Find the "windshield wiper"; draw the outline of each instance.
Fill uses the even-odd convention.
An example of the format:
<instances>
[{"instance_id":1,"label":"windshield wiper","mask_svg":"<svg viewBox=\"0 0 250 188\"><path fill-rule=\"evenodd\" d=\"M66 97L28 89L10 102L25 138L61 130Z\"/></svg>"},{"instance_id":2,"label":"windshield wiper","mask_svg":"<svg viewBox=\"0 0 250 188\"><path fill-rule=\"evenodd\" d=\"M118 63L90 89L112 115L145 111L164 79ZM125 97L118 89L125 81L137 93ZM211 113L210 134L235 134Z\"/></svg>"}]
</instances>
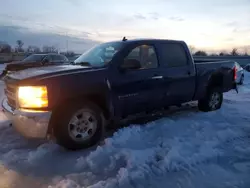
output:
<instances>
[{"instance_id":1,"label":"windshield wiper","mask_svg":"<svg viewBox=\"0 0 250 188\"><path fill-rule=\"evenodd\" d=\"M92 67L92 65L88 62L76 62L78 63L73 62L72 65L76 65L87 66Z\"/></svg>"}]
</instances>

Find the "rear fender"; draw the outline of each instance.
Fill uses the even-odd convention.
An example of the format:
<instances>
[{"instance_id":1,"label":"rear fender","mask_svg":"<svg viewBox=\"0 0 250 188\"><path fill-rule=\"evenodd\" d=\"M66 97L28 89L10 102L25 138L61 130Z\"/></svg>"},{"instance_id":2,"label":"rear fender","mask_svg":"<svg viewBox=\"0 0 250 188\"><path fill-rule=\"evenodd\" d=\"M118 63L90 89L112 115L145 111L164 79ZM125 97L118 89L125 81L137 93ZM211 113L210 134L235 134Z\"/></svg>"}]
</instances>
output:
<instances>
[{"instance_id":1,"label":"rear fender","mask_svg":"<svg viewBox=\"0 0 250 188\"><path fill-rule=\"evenodd\" d=\"M207 90L210 90L211 88L215 88L215 87L219 88L223 88L223 74L218 72L213 74L212 74L209 79L208 81Z\"/></svg>"}]
</instances>

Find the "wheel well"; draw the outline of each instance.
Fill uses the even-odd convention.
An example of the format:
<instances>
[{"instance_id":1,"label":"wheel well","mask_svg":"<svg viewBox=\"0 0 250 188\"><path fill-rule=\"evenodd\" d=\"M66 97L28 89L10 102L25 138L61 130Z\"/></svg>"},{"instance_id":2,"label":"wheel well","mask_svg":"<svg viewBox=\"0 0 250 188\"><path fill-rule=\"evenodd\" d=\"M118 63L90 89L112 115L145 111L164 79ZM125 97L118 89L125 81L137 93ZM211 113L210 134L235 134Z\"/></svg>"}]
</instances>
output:
<instances>
[{"instance_id":1,"label":"wheel well","mask_svg":"<svg viewBox=\"0 0 250 188\"><path fill-rule=\"evenodd\" d=\"M103 112L104 117L107 119L111 118L110 117L110 112L108 106L106 97L103 95L94 94L92 95L84 96L84 99L87 100L88 100L94 103L100 107Z\"/></svg>"},{"instance_id":2,"label":"wheel well","mask_svg":"<svg viewBox=\"0 0 250 188\"><path fill-rule=\"evenodd\" d=\"M105 96L106 95L91 94L89 95L78 96L74 98L70 98L59 102L59 104L52 110L55 110L57 112L66 104L78 103L84 101L88 101L93 103L99 107L102 111L105 118L108 119L110 118L110 112L108 108L107 100Z\"/></svg>"},{"instance_id":3,"label":"wheel well","mask_svg":"<svg viewBox=\"0 0 250 188\"><path fill-rule=\"evenodd\" d=\"M101 95L94 94L92 95L88 95L80 96L73 98L71 98L61 101L60 102L58 105L53 108L53 112L52 117L49 124L48 133L51 135L53 131L53 127L52 126L57 120L57 118L60 118L60 109L61 109L68 105L67 104L71 105L70 104L78 103L84 101L88 101L93 103L99 107L102 110L104 118L107 120L109 120L111 115L107 105L105 96Z\"/></svg>"}]
</instances>

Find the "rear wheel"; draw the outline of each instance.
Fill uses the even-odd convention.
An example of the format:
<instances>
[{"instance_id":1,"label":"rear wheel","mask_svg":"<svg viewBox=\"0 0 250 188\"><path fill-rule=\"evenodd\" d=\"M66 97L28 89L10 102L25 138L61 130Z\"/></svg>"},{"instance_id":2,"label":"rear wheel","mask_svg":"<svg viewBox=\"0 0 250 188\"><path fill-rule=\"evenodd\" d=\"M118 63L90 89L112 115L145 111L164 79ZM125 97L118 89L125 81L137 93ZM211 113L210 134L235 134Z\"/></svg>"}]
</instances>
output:
<instances>
[{"instance_id":1,"label":"rear wheel","mask_svg":"<svg viewBox=\"0 0 250 188\"><path fill-rule=\"evenodd\" d=\"M221 108L221 107L223 100L223 94L219 88L213 88L215 89L210 89L207 94L204 98L198 101L198 106L199 110L207 112L209 111L213 111Z\"/></svg>"},{"instance_id":2,"label":"rear wheel","mask_svg":"<svg viewBox=\"0 0 250 188\"><path fill-rule=\"evenodd\" d=\"M102 113L99 107L92 103L86 103L82 105L78 104L70 105L65 105L62 111L57 113L57 119L53 125L53 129L54 135L58 144L68 149L72 150L76 150L86 148L96 144L102 138L104 125L103 124Z\"/></svg>"}]
</instances>

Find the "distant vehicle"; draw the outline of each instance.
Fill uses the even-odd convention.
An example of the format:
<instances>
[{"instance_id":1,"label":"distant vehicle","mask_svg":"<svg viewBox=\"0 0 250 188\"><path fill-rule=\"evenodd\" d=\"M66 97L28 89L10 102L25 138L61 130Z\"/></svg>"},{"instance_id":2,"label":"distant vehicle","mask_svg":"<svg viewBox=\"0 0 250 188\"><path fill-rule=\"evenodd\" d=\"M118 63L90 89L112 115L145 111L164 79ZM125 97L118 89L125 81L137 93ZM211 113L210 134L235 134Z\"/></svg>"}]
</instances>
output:
<instances>
[{"instance_id":1,"label":"distant vehicle","mask_svg":"<svg viewBox=\"0 0 250 188\"><path fill-rule=\"evenodd\" d=\"M12 120L14 128L25 137L34 138L53 138L63 147L74 150L89 147L95 144L101 139L106 125L110 124L114 126L121 120L138 113L155 111L169 106L176 105L191 101L198 101L198 108L202 111L212 111L220 109L223 101L223 93L233 89L237 90L236 79L236 69L234 61L224 61L208 63L195 63L186 43L182 41L150 39L126 40L103 43L86 52L74 61L74 65L69 65L28 69L8 75L4 80L6 88L5 93L7 97L2 103L3 111L8 118Z\"/></svg>"},{"instance_id":2,"label":"distant vehicle","mask_svg":"<svg viewBox=\"0 0 250 188\"><path fill-rule=\"evenodd\" d=\"M0 79L8 74L18 71L30 68L46 66L57 65L65 64L69 64L69 61L66 56L59 54L53 53L49 53L47 54L33 54L27 57L21 61L14 61L16 62L6 64L5 68L0 76Z\"/></svg>"},{"instance_id":3,"label":"distant vehicle","mask_svg":"<svg viewBox=\"0 0 250 188\"><path fill-rule=\"evenodd\" d=\"M247 71L250 72L250 64L248 64L243 68Z\"/></svg>"},{"instance_id":4,"label":"distant vehicle","mask_svg":"<svg viewBox=\"0 0 250 188\"><path fill-rule=\"evenodd\" d=\"M242 85L244 82L244 70L240 65L239 63L235 62L236 68L236 83L240 85Z\"/></svg>"}]
</instances>

